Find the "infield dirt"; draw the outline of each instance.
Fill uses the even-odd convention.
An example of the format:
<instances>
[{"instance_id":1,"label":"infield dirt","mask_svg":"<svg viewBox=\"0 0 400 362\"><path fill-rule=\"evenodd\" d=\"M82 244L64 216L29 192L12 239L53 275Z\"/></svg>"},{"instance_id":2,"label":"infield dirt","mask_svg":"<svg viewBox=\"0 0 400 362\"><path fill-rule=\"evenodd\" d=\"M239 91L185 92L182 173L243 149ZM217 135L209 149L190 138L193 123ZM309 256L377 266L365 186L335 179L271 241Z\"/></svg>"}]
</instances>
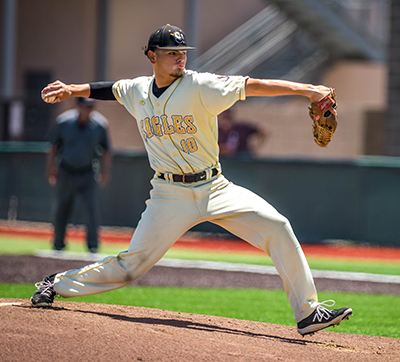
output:
<instances>
[{"instance_id":1,"label":"infield dirt","mask_svg":"<svg viewBox=\"0 0 400 362\"><path fill-rule=\"evenodd\" d=\"M40 309L32 308L28 299L0 299L0 362L23 361L30 362L55 360L60 361L172 361L187 362L218 361L224 362L263 361L342 361L383 361L400 361L400 339L345 334L323 331L311 336L301 337L293 327L210 316L181 313L139 307L79 303L56 300L52 309ZM215 286L224 287L228 286L247 287L260 283L257 287L282 288L280 277L262 275L262 279L253 274L215 271L204 271L187 269L184 273L177 268L168 268L155 266L134 285L169 285L209 287ZM33 284L49 273L85 265L84 261L59 260L27 256L0 256L0 282L15 283L32 283L32 292L35 288ZM339 290L346 286L342 280L336 283ZM350 323L355 316L342 323ZM360 282L348 287L353 288Z\"/></svg>"},{"instance_id":2,"label":"infield dirt","mask_svg":"<svg viewBox=\"0 0 400 362\"><path fill-rule=\"evenodd\" d=\"M161 310L135 307L56 301L52 309L39 309L31 307L29 300L13 299L0 299L0 310L2 321L0 328L0 360L5 361L100 361L219 361L223 362L264 361L338 361L387 362L400 360L400 340L382 337L350 335L323 331L311 336L301 337L294 327L290 327L218 317L180 313Z\"/></svg>"}]
</instances>

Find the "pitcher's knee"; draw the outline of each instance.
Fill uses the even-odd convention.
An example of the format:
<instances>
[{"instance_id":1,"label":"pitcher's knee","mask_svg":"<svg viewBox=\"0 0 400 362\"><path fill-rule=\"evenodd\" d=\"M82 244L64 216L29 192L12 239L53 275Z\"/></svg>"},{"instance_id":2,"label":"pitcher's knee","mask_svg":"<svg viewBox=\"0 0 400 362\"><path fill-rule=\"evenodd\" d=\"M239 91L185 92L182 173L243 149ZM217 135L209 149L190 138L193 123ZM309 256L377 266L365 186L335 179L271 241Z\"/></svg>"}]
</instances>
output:
<instances>
[{"instance_id":1,"label":"pitcher's knee","mask_svg":"<svg viewBox=\"0 0 400 362\"><path fill-rule=\"evenodd\" d=\"M129 283L134 281L140 277L140 276L136 275L138 274L134 272L128 272L125 276L125 281Z\"/></svg>"},{"instance_id":2,"label":"pitcher's knee","mask_svg":"<svg viewBox=\"0 0 400 362\"><path fill-rule=\"evenodd\" d=\"M288 219L287 218L282 216L276 223L276 231L278 235L278 237L285 237L296 241L297 243L297 240L295 236L291 225Z\"/></svg>"}]
</instances>

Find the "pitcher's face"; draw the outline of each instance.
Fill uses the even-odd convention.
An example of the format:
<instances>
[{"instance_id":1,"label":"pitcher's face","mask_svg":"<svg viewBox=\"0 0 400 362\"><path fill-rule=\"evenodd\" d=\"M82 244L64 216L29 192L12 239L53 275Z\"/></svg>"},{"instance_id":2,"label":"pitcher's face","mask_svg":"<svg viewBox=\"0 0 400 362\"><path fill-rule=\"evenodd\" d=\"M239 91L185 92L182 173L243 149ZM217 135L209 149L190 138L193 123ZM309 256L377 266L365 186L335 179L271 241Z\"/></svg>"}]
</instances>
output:
<instances>
[{"instance_id":1,"label":"pitcher's face","mask_svg":"<svg viewBox=\"0 0 400 362\"><path fill-rule=\"evenodd\" d=\"M156 49L149 57L154 67L155 71L164 76L168 75L172 77L177 78L182 76L184 72L187 60L186 51L178 50L170 50Z\"/></svg>"}]
</instances>

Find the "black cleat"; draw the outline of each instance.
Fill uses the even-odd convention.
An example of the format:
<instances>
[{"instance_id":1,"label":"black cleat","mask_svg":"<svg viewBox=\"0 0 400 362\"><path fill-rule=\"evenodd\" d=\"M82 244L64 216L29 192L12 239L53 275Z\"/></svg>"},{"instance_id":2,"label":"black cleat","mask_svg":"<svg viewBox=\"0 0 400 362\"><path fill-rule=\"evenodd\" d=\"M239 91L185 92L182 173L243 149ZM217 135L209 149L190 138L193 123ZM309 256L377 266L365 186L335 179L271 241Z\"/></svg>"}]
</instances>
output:
<instances>
[{"instance_id":1,"label":"black cleat","mask_svg":"<svg viewBox=\"0 0 400 362\"><path fill-rule=\"evenodd\" d=\"M58 296L54 289L54 279L57 274L52 274L52 275L45 277L42 281L35 284L37 289L31 298L31 302L32 306L37 307L51 307L55 297Z\"/></svg>"},{"instance_id":2,"label":"black cleat","mask_svg":"<svg viewBox=\"0 0 400 362\"><path fill-rule=\"evenodd\" d=\"M347 320L351 314L352 316L352 309L347 307L339 309L329 310L321 305L332 306L336 303L332 300L329 300L319 303L316 309L306 318L301 321L297 324L297 330L302 336L310 334L311 335L316 332L331 326L339 325L342 320ZM333 302L333 304L329 305L326 303Z\"/></svg>"}]
</instances>

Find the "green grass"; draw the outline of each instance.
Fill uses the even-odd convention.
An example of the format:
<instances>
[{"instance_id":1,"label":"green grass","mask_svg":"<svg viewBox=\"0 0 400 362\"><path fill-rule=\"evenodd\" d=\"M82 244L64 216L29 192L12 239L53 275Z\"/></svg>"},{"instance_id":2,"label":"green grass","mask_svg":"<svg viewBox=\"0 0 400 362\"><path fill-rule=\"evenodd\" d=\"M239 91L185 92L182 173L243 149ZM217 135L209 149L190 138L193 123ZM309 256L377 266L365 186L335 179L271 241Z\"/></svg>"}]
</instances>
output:
<instances>
[{"instance_id":1,"label":"green grass","mask_svg":"<svg viewBox=\"0 0 400 362\"><path fill-rule=\"evenodd\" d=\"M43 239L37 238L9 237L5 237L0 235L0 254L29 255L33 255L36 250L51 250L52 246L50 241L44 241ZM112 255L116 254L121 251L128 248L128 243L124 244L117 244L101 245L99 252L108 254ZM72 242L67 239L67 251L76 252L85 252L87 251L85 243Z\"/></svg>"},{"instance_id":2,"label":"green grass","mask_svg":"<svg viewBox=\"0 0 400 362\"><path fill-rule=\"evenodd\" d=\"M370 261L323 259L309 257L308 260L311 269L322 270L331 270L349 272L358 272L393 275L400 275L400 263L387 262L383 263ZM185 250L170 249L164 257L171 258L191 260L198 260L217 261L272 266L273 264L271 259L265 255L254 255L226 253L197 252ZM44 241L41 239L31 239L4 237L0 237L0 254L23 254L25 255L34 254L36 250L50 250L51 246L49 241ZM117 255L119 252L128 248L128 243L124 244L103 244L99 251L104 254L111 255ZM69 242L67 250L75 252L86 252L85 243Z\"/></svg>"},{"instance_id":3,"label":"green grass","mask_svg":"<svg viewBox=\"0 0 400 362\"><path fill-rule=\"evenodd\" d=\"M311 269L322 270L331 270L349 272L358 272L378 274L400 275L400 263L394 263L386 262L384 263L372 261L352 260L343 260L307 257L307 260ZM267 256L261 255L220 254L195 252L170 249L167 253L165 257L170 258L193 260L221 261L235 263L240 263L272 266L273 264L272 260Z\"/></svg>"},{"instance_id":4,"label":"green grass","mask_svg":"<svg viewBox=\"0 0 400 362\"><path fill-rule=\"evenodd\" d=\"M290 326L295 326L293 315L288 301L284 292L280 290L236 289L217 289L150 287L127 287L102 294L65 299L69 301L136 306L188 313L218 316ZM320 301L331 299L337 300L338 306L352 306L354 316L348 321L341 323L340 327L331 327L326 330L335 332L400 338L400 296L378 295L349 293L329 292L319 292ZM0 297L5 298L17 298L28 299L36 288L32 285L0 284Z\"/></svg>"},{"instance_id":5,"label":"green grass","mask_svg":"<svg viewBox=\"0 0 400 362\"><path fill-rule=\"evenodd\" d=\"M96 295L67 299L69 301L129 305L198 314L221 316L283 325L296 326L287 297L283 291L250 289L214 289L150 287L128 287L121 289ZM347 305L353 307L354 317L350 317L350 322L343 322L339 328L327 329L343 333L383 336L395 338L400 338L400 296L328 292L318 292L320 301L328 299L333 299L337 301L339 307ZM385 263L358 261L347 261L331 259L308 258L311 269L363 272L382 274L400 275L400 263ZM273 265L271 259L262 255L245 255L224 253L196 252L171 249L165 257L193 260L203 260L264 265ZM20 237L5 238L0 236L0 254L34 254L36 250L51 250L50 242L42 239L27 239ZM0 284L0 298L16 298L29 299L35 289L33 285ZM100 253L114 255L128 247L128 243L122 244L101 245ZM68 242L68 251L85 252L85 244Z\"/></svg>"}]
</instances>

